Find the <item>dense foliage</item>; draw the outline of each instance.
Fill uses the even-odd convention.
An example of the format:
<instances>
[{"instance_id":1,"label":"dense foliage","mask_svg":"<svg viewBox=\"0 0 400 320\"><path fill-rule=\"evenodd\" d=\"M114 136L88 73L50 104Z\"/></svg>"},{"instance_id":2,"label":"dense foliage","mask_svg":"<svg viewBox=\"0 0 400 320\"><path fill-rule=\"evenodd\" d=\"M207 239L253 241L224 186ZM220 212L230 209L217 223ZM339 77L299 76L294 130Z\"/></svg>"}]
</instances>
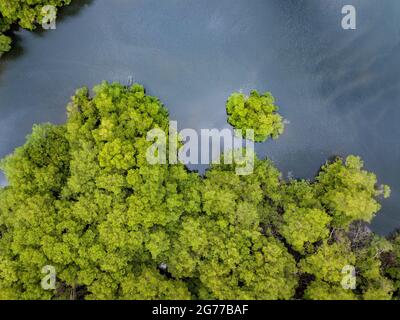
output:
<instances>
[{"instance_id":1,"label":"dense foliage","mask_svg":"<svg viewBox=\"0 0 400 320\"><path fill-rule=\"evenodd\" d=\"M234 128L243 130L242 134L246 137L245 129L250 129L254 130L254 141L261 142L271 137L275 139L284 132L284 122L282 117L277 112L279 108L275 104L275 100L271 93L267 92L263 94L259 94L257 90L252 90L249 97L241 93L235 93L231 95L228 100L226 106L228 117L228 121Z\"/></svg>"},{"instance_id":2,"label":"dense foliage","mask_svg":"<svg viewBox=\"0 0 400 320\"><path fill-rule=\"evenodd\" d=\"M375 175L364 171L359 157L350 156L345 161L338 159L323 166L315 182L294 180L284 181L278 171L269 160L256 160L253 174L245 176L235 175L234 165L215 165L202 177L180 165L149 165L146 160L146 150L151 144L145 136L152 127L168 132L169 123L168 114L158 99L147 95L141 86L125 87L119 84L104 83L94 88L92 97L87 89L79 89L68 106L68 121L63 125L47 125L35 126L25 145L1 162L1 166L7 176L9 185L0 190L0 299L50 299L59 298L118 299L390 299L399 287L400 240L393 244L369 232L364 232L362 220L368 222L379 209L376 199L385 188L377 187ZM57 286L54 291L41 288L42 268L47 265L55 266L57 273ZM352 290L343 288L344 266L354 266L356 270L356 288Z\"/></svg>"},{"instance_id":3,"label":"dense foliage","mask_svg":"<svg viewBox=\"0 0 400 320\"><path fill-rule=\"evenodd\" d=\"M42 8L47 5L52 5L56 7L60 7L71 3L71 0L0 0L0 55L5 52L9 51L11 48L11 38L3 33L8 33L10 28L17 25L28 30L33 30L36 26L36 25L42 21L43 15Z\"/></svg>"},{"instance_id":4,"label":"dense foliage","mask_svg":"<svg viewBox=\"0 0 400 320\"><path fill-rule=\"evenodd\" d=\"M400 232L396 232L390 239L392 243L393 250L385 254L384 263L384 268L386 272L386 276L390 278L394 282L395 294L399 300L400 298Z\"/></svg>"}]
</instances>

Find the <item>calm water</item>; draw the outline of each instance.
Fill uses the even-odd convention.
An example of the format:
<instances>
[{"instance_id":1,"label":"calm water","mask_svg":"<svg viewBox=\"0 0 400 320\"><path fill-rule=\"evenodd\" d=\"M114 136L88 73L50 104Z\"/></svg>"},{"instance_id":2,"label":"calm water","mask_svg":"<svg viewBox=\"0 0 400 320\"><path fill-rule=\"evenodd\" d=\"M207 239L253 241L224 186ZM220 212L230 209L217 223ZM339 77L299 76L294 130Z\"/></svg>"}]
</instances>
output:
<instances>
[{"instance_id":1,"label":"calm water","mask_svg":"<svg viewBox=\"0 0 400 320\"><path fill-rule=\"evenodd\" d=\"M169 109L172 119L178 121L179 128L227 128L224 103L231 92L241 89L269 90L276 96L281 112L290 122L285 133L279 140L257 145L257 151L260 157L269 156L286 175L289 171L296 177L313 177L320 166L329 156L354 153L362 156L368 169L376 172L381 182L391 185L393 192L391 199L383 202L383 209L373 223L373 229L381 233L387 233L400 226L400 127L398 123L400 119L400 1L395 0L199 0L94 0L84 2L64 10L55 30L32 33L18 31L15 50L0 61L0 158L9 153L17 146L21 145L34 123L51 122L60 123L65 120L65 106L77 87L91 86L104 80L127 82L130 77L144 85L149 93L160 97ZM346 31L341 29L341 7L347 3L357 7L357 31Z\"/></svg>"}]
</instances>

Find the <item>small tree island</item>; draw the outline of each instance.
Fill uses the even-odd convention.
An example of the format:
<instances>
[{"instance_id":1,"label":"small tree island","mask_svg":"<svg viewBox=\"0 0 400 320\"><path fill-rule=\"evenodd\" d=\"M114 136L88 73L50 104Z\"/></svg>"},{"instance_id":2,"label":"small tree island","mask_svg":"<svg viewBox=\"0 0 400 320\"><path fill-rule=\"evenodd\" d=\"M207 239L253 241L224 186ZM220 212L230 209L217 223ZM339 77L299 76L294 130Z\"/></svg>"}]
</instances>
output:
<instances>
[{"instance_id":1,"label":"small tree island","mask_svg":"<svg viewBox=\"0 0 400 320\"><path fill-rule=\"evenodd\" d=\"M280 109L275 104L275 100L271 93L267 92L261 94L256 90L252 90L249 96L237 92L232 94L229 98L226 105L226 109L228 117L228 122L236 129L243 129L243 136L246 137L245 129L250 129L254 130L254 141L258 142L262 142L269 138L277 139L284 131L284 122L282 116L276 112Z\"/></svg>"}]
</instances>

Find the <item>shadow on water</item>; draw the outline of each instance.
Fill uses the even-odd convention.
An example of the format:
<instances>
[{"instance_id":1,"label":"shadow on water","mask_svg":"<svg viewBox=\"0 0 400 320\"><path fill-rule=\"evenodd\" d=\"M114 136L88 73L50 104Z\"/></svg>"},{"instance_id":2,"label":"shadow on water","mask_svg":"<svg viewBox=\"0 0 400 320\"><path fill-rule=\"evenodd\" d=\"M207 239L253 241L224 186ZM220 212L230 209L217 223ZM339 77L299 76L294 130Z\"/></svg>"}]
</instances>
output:
<instances>
[{"instance_id":1,"label":"shadow on water","mask_svg":"<svg viewBox=\"0 0 400 320\"><path fill-rule=\"evenodd\" d=\"M17 34L13 33L17 30L14 30L9 33L7 33L7 35L12 37L12 49L8 52L4 53L0 58L0 74L5 64L17 59L24 54L24 49L22 45L22 41L21 37Z\"/></svg>"},{"instance_id":2,"label":"shadow on water","mask_svg":"<svg viewBox=\"0 0 400 320\"><path fill-rule=\"evenodd\" d=\"M75 16L81 13L83 7L86 7L92 4L94 0L77 0L79 1L74 1L69 5L64 7L59 11L58 20L62 21L67 18L73 16Z\"/></svg>"}]
</instances>

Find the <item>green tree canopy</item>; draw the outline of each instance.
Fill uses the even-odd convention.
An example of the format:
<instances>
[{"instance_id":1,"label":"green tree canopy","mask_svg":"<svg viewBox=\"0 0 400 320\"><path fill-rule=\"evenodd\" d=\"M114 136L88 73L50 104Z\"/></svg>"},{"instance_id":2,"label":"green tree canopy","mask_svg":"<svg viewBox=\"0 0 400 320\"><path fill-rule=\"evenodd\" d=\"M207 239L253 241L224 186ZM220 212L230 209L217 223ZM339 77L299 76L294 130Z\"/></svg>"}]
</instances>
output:
<instances>
[{"instance_id":1,"label":"green tree canopy","mask_svg":"<svg viewBox=\"0 0 400 320\"><path fill-rule=\"evenodd\" d=\"M150 165L146 159L146 152L152 143L146 139L149 130L157 128L167 133L169 129L168 112L157 98L147 95L140 84L129 87L105 82L94 88L92 95L87 88L78 89L67 108L69 117L64 125L36 125L26 143L0 163L8 179L8 185L0 189L0 299L50 299L76 297L88 299L290 299L296 297L311 299L390 299L399 278L398 242L390 243L376 236L368 237L366 241L358 241L348 230L358 220L369 220L379 208L376 198L380 193L374 174L363 171L360 158L352 157L325 165L315 181L297 180L285 181L270 160L255 159L253 175L237 176L234 165L213 165L203 177L180 164ZM56 290L44 290L41 285L43 266L55 266L57 280ZM357 286L354 291L342 288L343 268L346 264L354 266L357 272ZM382 262L385 255L392 255L394 263L389 267ZM339 199L351 199L343 203Z\"/></svg>"},{"instance_id":2,"label":"green tree canopy","mask_svg":"<svg viewBox=\"0 0 400 320\"><path fill-rule=\"evenodd\" d=\"M390 242L392 246L392 250L387 252L383 254L383 261L382 266L385 271L386 276L392 280L393 282L395 294L396 299L400 299L400 232L398 231L391 236Z\"/></svg>"},{"instance_id":3,"label":"green tree canopy","mask_svg":"<svg viewBox=\"0 0 400 320\"><path fill-rule=\"evenodd\" d=\"M275 100L271 93L267 92L260 94L256 90L252 90L249 97L241 93L235 93L231 95L228 100L226 106L228 117L228 121L234 128L243 130L242 135L246 136L245 129L250 129L254 130L254 140L257 142L261 142L269 138L277 138L284 132L284 126L283 119L277 112L279 108L275 104Z\"/></svg>"},{"instance_id":4,"label":"green tree canopy","mask_svg":"<svg viewBox=\"0 0 400 320\"><path fill-rule=\"evenodd\" d=\"M327 208L333 216L333 225L347 228L352 221L360 220L370 222L374 216L380 209L380 204L376 201L376 197L383 193L386 198L390 195L389 186L383 186L383 192L378 189L376 175L363 169L363 162L359 157L353 156L348 156L345 161L339 159L322 167L320 174L316 177L318 195L322 202Z\"/></svg>"}]
</instances>

